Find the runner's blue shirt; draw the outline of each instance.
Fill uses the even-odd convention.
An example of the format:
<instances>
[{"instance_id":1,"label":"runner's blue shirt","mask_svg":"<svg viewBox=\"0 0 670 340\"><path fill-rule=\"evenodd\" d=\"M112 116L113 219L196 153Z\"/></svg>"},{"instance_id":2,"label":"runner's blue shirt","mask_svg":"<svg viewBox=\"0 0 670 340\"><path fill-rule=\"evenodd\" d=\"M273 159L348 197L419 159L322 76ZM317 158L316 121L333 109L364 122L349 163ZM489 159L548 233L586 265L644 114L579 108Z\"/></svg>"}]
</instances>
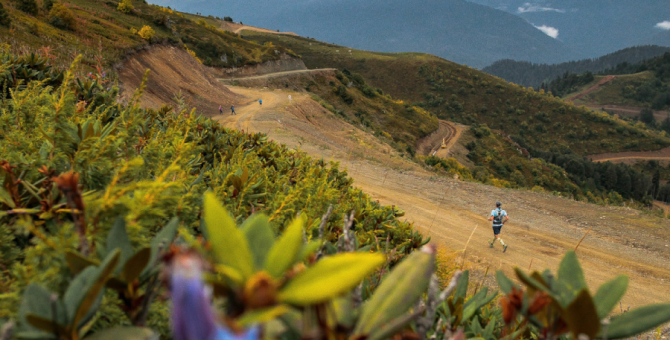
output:
<instances>
[{"instance_id":1,"label":"runner's blue shirt","mask_svg":"<svg viewBox=\"0 0 670 340\"><path fill-rule=\"evenodd\" d=\"M502 212L502 217L507 216L507 214L505 210L497 209L493 209L491 213L491 217L495 217L498 215L498 211L501 210ZM503 225L501 222L501 224L497 224L493 223L494 228L495 227L499 227ZM502 222L502 219L501 220Z\"/></svg>"}]
</instances>

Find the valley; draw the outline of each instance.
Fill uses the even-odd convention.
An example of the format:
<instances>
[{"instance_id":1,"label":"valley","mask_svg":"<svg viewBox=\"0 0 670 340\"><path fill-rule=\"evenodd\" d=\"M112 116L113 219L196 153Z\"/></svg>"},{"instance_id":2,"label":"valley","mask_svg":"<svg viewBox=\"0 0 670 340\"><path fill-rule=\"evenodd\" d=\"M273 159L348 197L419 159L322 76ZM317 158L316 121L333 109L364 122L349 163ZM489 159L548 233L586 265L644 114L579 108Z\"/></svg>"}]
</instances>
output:
<instances>
[{"instance_id":1,"label":"valley","mask_svg":"<svg viewBox=\"0 0 670 340\"><path fill-rule=\"evenodd\" d=\"M631 278L631 288L623 301L623 307L663 301L670 292L670 251L664 240L670 239L670 221L644 214L640 211L623 207L603 207L535 192L505 189L446 178L424 168L402 157L372 136L340 120L304 93L269 89L228 86L231 91L247 98L248 105L236 107L237 116L226 115L213 117L225 126L251 132L267 133L273 140L306 152L313 157L338 161L355 180L354 184L384 204L392 205L406 212L405 218L439 244L455 251L463 250L471 233L476 229L466 251L467 260L479 274L479 278L491 284L491 277L483 278L483 271L499 269L511 274L514 267L557 268L561 253L573 248L588 230L592 228L579 248L578 253L590 285L594 288L616 273L625 273ZM511 248L503 255L500 248L489 249L487 243L492 235L486 216L496 198L504 202L504 207L513 218L504 229L503 236ZM293 99L292 103L287 102L289 93ZM262 107L256 101L263 98ZM441 145L441 139L435 138L436 143Z\"/></svg>"}]
</instances>

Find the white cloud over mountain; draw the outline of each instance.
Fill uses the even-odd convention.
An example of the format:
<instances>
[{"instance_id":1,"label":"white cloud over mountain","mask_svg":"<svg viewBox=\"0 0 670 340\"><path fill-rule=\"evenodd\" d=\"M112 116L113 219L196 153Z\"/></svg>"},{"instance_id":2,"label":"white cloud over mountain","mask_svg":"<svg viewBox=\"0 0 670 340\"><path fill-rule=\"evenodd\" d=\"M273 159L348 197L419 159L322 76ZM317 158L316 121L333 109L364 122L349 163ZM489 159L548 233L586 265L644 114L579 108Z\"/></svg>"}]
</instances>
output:
<instances>
[{"instance_id":1,"label":"white cloud over mountain","mask_svg":"<svg viewBox=\"0 0 670 340\"><path fill-rule=\"evenodd\" d=\"M655 27L658 28L666 30L670 30L670 21L664 21L656 24Z\"/></svg>"},{"instance_id":2,"label":"white cloud over mountain","mask_svg":"<svg viewBox=\"0 0 670 340\"><path fill-rule=\"evenodd\" d=\"M538 4L524 3L522 6L518 7L518 13L540 12L555 11L553 12L563 13L567 12L563 9L558 9Z\"/></svg>"},{"instance_id":3,"label":"white cloud over mountain","mask_svg":"<svg viewBox=\"0 0 670 340\"><path fill-rule=\"evenodd\" d=\"M534 24L534 28L535 27L544 33L551 37L555 39L557 38L559 34L559 30L553 27L548 26L544 25L540 26L535 26Z\"/></svg>"}]
</instances>

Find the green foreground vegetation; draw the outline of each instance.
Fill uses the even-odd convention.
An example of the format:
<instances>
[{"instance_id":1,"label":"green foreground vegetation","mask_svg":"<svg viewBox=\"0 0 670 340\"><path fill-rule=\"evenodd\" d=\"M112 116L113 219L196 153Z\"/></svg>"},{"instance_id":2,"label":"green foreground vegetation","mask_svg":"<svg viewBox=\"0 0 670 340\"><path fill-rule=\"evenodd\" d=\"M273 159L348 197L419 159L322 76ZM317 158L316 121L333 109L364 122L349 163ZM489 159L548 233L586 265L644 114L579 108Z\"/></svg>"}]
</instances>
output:
<instances>
[{"instance_id":1,"label":"green foreground vegetation","mask_svg":"<svg viewBox=\"0 0 670 340\"><path fill-rule=\"evenodd\" d=\"M417 338L549 339L583 336L613 339L631 337L670 320L670 304L644 306L604 322L628 288L625 275L607 282L593 294L589 291L575 253L568 251L556 274L516 271L517 284L500 272L495 273L500 290L491 292L487 287L470 288L468 271L447 273L450 277L435 276L435 249L407 223L397 220L403 213L392 207L382 207L351 186L351 179L332 165L268 141L263 134L250 135L222 128L219 124L192 111L178 111L168 106L153 111L138 108L141 87L128 105L116 104L116 92L96 85L90 98L75 85L89 80L76 77L79 59L55 83L32 76L14 84L0 102L0 172L0 274L0 327L3 339L153 339L156 334L168 340L227 339L237 332L243 339L258 339L259 328L267 339L341 338L348 339L384 339L399 335ZM23 64L31 56L15 57L3 51L1 71ZM212 285L216 309L226 321L217 321L204 284Z\"/></svg>"}]
</instances>

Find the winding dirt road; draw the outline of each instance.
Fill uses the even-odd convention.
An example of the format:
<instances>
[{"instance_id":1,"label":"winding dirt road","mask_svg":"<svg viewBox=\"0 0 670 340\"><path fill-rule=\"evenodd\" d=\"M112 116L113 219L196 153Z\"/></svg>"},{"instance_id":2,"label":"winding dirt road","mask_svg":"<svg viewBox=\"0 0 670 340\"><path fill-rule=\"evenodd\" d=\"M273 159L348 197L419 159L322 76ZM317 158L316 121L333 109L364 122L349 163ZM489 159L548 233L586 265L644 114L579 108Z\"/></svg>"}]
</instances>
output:
<instances>
[{"instance_id":1,"label":"winding dirt road","mask_svg":"<svg viewBox=\"0 0 670 340\"><path fill-rule=\"evenodd\" d=\"M237 116L226 115L214 117L226 126L252 132L266 132L271 139L306 152L313 157L338 161L354 179L356 185L383 204L393 205L405 211L407 220L414 222L416 227L436 242L453 250L463 250L470 235L475 230L467 250L467 259L478 274L472 279L494 285L491 273L486 278L480 273L500 269L511 275L514 266L539 270L546 268L556 270L563 253L573 248L587 231L592 228L577 252L593 292L599 284L622 272L630 277L630 288L623 300L623 307L666 301L670 299L670 221L643 214L638 210L615 207L603 207L540 193L503 189L441 177L400 156L390 147L369 134L348 124L320 106L304 93L244 88L228 86L235 93L248 98L248 104L237 108ZM510 247L503 255L499 244L492 250L487 243L493 235L487 217L496 199L502 201L511 218L503 231L503 237ZM260 98L264 99L262 108L257 102ZM294 99L289 103L288 94Z\"/></svg>"},{"instance_id":2,"label":"winding dirt road","mask_svg":"<svg viewBox=\"0 0 670 340\"><path fill-rule=\"evenodd\" d=\"M564 101L573 102L580 99L581 99L587 95L598 89L607 83L615 79L617 77L614 75L609 75L600 80L599 82L590 87L586 90L572 96L566 99Z\"/></svg>"}]
</instances>

